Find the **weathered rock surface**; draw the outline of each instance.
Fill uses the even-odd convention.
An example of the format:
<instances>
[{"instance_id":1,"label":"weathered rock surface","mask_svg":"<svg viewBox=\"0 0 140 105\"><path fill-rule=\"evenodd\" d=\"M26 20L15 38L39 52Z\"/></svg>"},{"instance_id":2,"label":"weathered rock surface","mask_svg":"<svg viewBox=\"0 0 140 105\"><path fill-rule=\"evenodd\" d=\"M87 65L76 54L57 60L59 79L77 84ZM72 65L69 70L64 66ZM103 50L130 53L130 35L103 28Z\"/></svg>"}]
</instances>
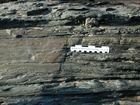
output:
<instances>
[{"instance_id":1,"label":"weathered rock surface","mask_svg":"<svg viewBox=\"0 0 140 105\"><path fill-rule=\"evenodd\" d=\"M0 105L140 105L140 28L140 7L139 2L133 2L132 5L126 5L120 2L104 2L82 3L68 3L60 1L55 1L49 2L45 0L1 0L0 3ZM78 44L85 45L110 46L110 53L106 54L86 53L82 53L70 52L70 46Z\"/></svg>"}]
</instances>

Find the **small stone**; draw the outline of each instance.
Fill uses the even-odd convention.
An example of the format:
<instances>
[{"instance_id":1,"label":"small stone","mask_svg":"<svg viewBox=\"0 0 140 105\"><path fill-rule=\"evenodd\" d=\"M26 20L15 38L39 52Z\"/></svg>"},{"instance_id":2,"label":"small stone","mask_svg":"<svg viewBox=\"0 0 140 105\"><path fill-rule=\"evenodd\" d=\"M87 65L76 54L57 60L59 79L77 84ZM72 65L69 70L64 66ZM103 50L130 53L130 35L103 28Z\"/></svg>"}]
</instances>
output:
<instances>
[{"instance_id":1,"label":"small stone","mask_svg":"<svg viewBox=\"0 0 140 105\"><path fill-rule=\"evenodd\" d=\"M99 24L98 20L95 18L86 18L85 22L85 26L86 28L90 28L96 26L100 25Z\"/></svg>"},{"instance_id":2,"label":"small stone","mask_svg":"<svg viewBox=\"0 0 140 105\"><path fill-rule=\"evenodd\" d=\"M120 103L118 102L114 102L113 105L120 105Z\"/></svg>"}]
</instances>

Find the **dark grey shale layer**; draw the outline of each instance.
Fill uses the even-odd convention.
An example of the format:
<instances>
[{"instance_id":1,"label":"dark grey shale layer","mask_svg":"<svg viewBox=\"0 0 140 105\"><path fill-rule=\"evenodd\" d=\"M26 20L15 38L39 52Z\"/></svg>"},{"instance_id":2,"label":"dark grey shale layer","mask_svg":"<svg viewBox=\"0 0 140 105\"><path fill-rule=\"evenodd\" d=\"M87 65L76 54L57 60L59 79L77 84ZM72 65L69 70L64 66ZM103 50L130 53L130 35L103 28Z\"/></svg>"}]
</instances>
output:
<instances>
[{"instance_id":1,"label":"dark grey shale layer","mask_svg":"<svg viewBox=\"0 0 140 105\"><path fill-rule=\"evenodd\" d=\"M108 4L107 6L94 3L62 3L56 1L52 2L33 0L29 2L29 0L8 0L12 2L2 0L0 6L0 105L76 105L100 105L104 104L113 105L139 105L140 102L128 102L129 100L122 101L121 99L140 95L140 6L130 7L123 5L124 4L116 5ZM82 53L73 53L69 51L70 46L77 44L86 45L97 45L101 46L105 45L110 47L110 53L106 54ZM89 24L85 23L87 18L94 18L95 22ZM96 103L101 102L103 103Z\"/></svg>"}]
</instances>

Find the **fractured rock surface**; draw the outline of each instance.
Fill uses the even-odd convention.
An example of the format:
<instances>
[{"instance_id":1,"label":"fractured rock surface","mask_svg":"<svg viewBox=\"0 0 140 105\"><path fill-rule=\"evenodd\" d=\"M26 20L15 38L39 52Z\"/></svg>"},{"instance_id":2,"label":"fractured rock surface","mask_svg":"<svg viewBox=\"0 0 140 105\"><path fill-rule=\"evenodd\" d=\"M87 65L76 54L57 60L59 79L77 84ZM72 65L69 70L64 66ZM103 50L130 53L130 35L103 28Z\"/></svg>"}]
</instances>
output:
<instances>
[{"instance_id":1,"label":"fractured rock surface","mask_svg":"<svg viewBox=\"0 0 140 105\"><path fill-rule=\"evenodd\" d=\"M117 2L119 1L111 2L107 1L78 3L73 2L38 0L2 0L0 3L0 73L0 105L140 105L140 27L140 3L139 1L131 3L124 2ZM70 52L70 46L77 45L85 45L110 46L110 53L104 54L74 52Z\"/></svg>"}]
</instances>

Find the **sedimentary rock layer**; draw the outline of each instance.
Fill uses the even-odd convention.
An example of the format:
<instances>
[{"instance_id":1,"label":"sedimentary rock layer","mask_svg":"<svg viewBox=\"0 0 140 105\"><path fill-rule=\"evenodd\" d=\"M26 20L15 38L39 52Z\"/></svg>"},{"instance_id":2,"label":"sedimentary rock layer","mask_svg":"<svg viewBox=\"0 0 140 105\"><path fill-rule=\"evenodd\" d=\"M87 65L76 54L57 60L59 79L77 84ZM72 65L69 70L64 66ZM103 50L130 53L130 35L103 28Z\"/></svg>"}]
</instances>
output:
<instances>
[{"instance_id":1,"label":"sedimentary rock layer","mask_svg":"<svg viewBox=\"0 0 140 105\"><path fill-rule=\"evenodd\" d=\"M0 6L0 80L0 105L24 105L28 104L33 105L86 105L100 105L104 104L119 105L140 105L140 85L139 81L140 77L140 6L138 1L132 3L120 2L116 1L112 2L107 1L93 2L88 3L80 2L81 3L58 1L53 1L23 0L2 0ZM74 45L86 45L109 46L111 52L106 54L98 53L100 54L94 53L70 52L70 47Z\"/></svg>"}]
</instances>

